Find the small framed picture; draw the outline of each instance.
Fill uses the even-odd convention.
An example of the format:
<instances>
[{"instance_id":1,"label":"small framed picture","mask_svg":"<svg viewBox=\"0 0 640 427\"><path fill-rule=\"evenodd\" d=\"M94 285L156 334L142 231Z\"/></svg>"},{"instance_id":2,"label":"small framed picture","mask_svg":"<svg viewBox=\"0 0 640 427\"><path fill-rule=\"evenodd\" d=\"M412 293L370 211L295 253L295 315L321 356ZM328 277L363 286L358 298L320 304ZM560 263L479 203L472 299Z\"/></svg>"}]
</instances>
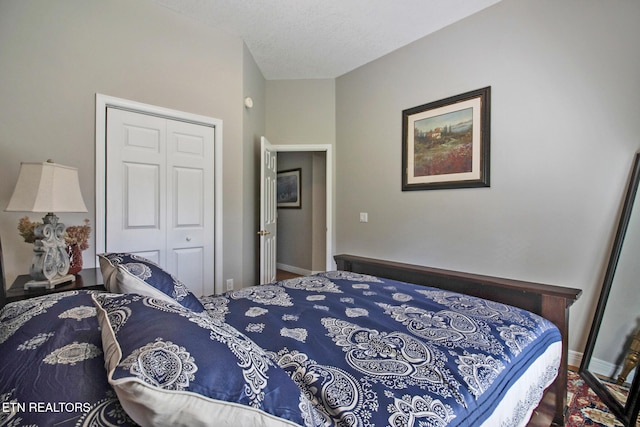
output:
<instances>
[{"instance_id":1,"label":"small framed picture","mask_svg":"<svg viewBox=\"0 0 640 427\"><path fill-rule=\"evenodd\" d=\"M490 183L489 176L490 162L490 86L402 111L402 191L476 187L488 187Z\"/></svg>"},{"instance_id":2,"label":"small framed picture","mask_svg":"<svg viewBox=\"0 0 640 427\"><path fill-rule=\"evenodd\" d=\"M300 185L301 173L301 168L288 170L277 172L277 208L286 208L301 209L301 189Z\"/></svg>"}]
</instances>

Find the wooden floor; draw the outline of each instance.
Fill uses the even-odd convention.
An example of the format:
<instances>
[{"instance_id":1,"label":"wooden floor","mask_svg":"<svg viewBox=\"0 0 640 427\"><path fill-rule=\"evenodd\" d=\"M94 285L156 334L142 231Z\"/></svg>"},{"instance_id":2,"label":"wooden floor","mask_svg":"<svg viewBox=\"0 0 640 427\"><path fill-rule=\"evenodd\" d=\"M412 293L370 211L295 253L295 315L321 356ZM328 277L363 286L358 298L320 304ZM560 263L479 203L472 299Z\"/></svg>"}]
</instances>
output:
<instances>
[{"instance_id":1,"label":"wooden floor","mask_svg":"<svg viewBox=\"0 0 640 427\"><path fill-rule=\"evenodd\" d=\"M278 269L276 272L276 280L281 281L279 280L284 280L297 277L301 277L299 276L301 275Z\"/></svg>"}]
</instances>

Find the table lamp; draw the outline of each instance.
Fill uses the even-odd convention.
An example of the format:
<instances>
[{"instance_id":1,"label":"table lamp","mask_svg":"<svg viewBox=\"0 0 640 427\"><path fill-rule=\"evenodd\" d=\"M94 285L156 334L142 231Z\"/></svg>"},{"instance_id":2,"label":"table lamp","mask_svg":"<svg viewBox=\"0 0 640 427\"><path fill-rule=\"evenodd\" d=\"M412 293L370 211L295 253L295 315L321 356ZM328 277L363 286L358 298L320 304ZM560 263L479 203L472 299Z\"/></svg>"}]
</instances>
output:
<instances>
[{"instance_id":1,"label":"table lamp","mask_svg":"<svg viewBox=\"0 0 640 427\"><path fill-rule=\"evenodd\" d=\"M58 217L52 212L88 212L80 190L77 168L56 164L51 160L41 163L21 163L18 179L13 194L5 211L44 213L43 224L38 225L34 231L35 236L33 260L30 269L31 280L25 284L25 289L36 289L41 288L50 289L60 284L75 280L75 275L68 274L69 266L69 258L64 237L65 225L58 222Z\"/></svg>"}]
</instances>

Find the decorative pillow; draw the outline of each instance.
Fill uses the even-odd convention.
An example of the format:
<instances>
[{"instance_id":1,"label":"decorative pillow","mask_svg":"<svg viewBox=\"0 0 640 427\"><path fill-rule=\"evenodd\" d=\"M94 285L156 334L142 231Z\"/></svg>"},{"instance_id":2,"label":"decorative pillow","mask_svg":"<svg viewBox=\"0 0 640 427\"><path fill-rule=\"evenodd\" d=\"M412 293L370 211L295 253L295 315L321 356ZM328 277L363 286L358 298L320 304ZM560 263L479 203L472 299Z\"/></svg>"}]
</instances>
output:
<instances>
[{"instance_id":1,"label":"decorative pillow","mask_svg":"<svg viewBox=\"0 0 640 427\"><path fill-rule=\"evenodd\" d=\"M123 253L98 254L105 287L111 292L118 293L134 293L170 301L176 301L182 305L196 312L203 312L204 308L195 295L188 289L186 285L151 261L138 255Z\"/></svg>"},{"instance_id":2,"label":"decorative pillow","mask_svg":"<svg viewBox=\"0 0 640 427\"><path fill-rule=\"evenodd\" d=\"M142 425L166 426L234 425L279 426L304 425L320 425L320 416L286 372L271 361L265 351L251 340L226 323L213 319L204 313L195 313L173 302L132 294L99 294L94 297L102 332L103 348L109 383L113 386L124 409L133 420Z\"/></svg>"}]
</instances>

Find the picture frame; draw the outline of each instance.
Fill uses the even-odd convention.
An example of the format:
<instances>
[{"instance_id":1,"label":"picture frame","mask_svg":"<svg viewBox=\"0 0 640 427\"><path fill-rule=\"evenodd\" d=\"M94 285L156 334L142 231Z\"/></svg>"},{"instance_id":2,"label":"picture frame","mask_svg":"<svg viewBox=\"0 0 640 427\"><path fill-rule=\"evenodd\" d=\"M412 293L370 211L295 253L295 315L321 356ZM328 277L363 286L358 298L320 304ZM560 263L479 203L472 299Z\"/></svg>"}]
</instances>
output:
<instances>
[{"instance_id":1,"label":"picture frame","mask_svg":"<svg viewBox=\"0 0 640 427\"><path fill-rule=\"evenodd\" d=\"M277 208L301 209L301 168L279 171L276 180Z\"/></svg>"},{"instance_id":2,"label":"picture frame","mask_svg":"<svg viewBox=\"0 0 640 427\"><path fill-rule=\"evenodd\" d=\"M402 111L402 191L482 187L490 187L490 100L491 86L408 109Z\"/></svg>"}]
</instances>

